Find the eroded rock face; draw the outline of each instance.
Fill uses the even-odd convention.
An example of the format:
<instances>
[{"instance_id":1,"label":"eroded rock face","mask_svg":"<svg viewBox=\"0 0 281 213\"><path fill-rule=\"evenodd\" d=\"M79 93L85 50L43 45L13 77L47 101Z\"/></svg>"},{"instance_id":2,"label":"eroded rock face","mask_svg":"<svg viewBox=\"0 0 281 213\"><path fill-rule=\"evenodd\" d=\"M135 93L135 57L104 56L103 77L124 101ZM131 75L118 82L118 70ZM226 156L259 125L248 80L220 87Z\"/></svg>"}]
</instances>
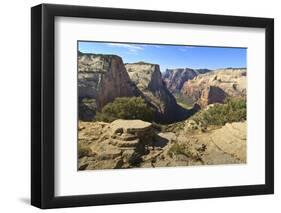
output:
<instances>
[{"instance_id":1,"label":"eroded rock face","mask_svg":"<svg viewBox=\"0 0 281 213\"><path fill-rule=\"evenodd\" d=\"M207 106L208 104L217 103L221 103L226 96L233 97L246 97L246 69L233 69L229 68L229 69L218 70L211 72L205 74L199 75L193 79L185 82L181 90L181 94L192 98L192 99L203 107Z\"/></svg>"},{"instance_id":2,"label":"eroded rock face","mask_svg":"<svg viewBox=\"0 0 281 213\"><path fill-rule=\"evenodd\" d=\"M97 109L100 109L108 103L113 101L117 97L130 97L138 95L139 91L131 81L125 68L121 57L114 55L108 55L86 54L80 53L78 57L78 94L80 102L83 102L83 99L91 99L95 100ZM81 108L81 118L86 117L83 109Z\"/></svg>"},{"instance_id":3,"label":"eroded rock face","mask_svg":"<svg viewBox=\"0 0 281 213\"><path fill-rule=\"evenodd\" d=\"M150 134L148 133L151 132L152 128L152 124L150 122L146 122L141 120L129 120L117 119L110 124L110 128L112 135L120 136L121 135L124 137L123 135L128 135L130 134L135 136L139 138L145 137L146 134Z\"/></svg>"},{"instance_id":4,"label":"eroded rock face","mask_svg":"<svg viewBox=\"0 0 281 213\"><path fill-rule=\"evenodd\" d=\"M180 68L178 69L167 69L163 75L163 79L168 89L173 93L180 92L180 91L182 87L185 82L192 79L198 75L198 74L195 70L187 68Z\"/></svg>"},{"instance_id":5,"label":"eroded rock face","mask_svg":"<svg viewBox=\"0 0 281 213\"><path fill-rule=\"evenodd\" d=\"M225 92L219 87L214 86L210 86L208 87L203 89L199 102L199 104L201 107L205 107L211 104L216 103L223 103L225 99L227 96Z\"/></svg>"},{"instance_id":6,"label":"eroded rock face","mask_svg":"<svg viewBox=\"0 0 281 213\"><path fill-rule=\"evenodd\" d=\"M111 144L121 147L131 147L142 153L144 152L145 145L148 145L151 141L150 139L152 138L154 133L152 128L152 124L151 123L139 120L125 120L120 119L113 121L110 125L110 131L111 137L112 139Z\"/></svg>"},{"instance_id":7,"label":"eroded rock face","mask_svg":"<svg viewBox=\"0 0 281 213\"><path fill-rule=\"evenodd\" d=\"M189 116L190 112L184 109L178 105L174 97L167 88L162 79L162 75L160 71L159 65L141 62L139 63L125 64L126 68L131 80L135 83L138 88L143 94L146 100L150 103L157 109L156 120L160 122L166 122L166 123L178 121L183 120Z\"/></svg>"},{"instance_id":8,"label":"eroded rock face","mask_svg":"<svg viewBox=\"0 0 281 213\"><path fill-rule=\"evenodd\" d=\"M126 120L118 119L111 123L97 122L79 122L79 142L80 146L89 151L79 159L79 170L90 169L124 168L129 168L138 164L141 160L141 156L146 153L146 146L151 145L155 136L151 123L138 120Z\"/></svg>"}]
</instances>

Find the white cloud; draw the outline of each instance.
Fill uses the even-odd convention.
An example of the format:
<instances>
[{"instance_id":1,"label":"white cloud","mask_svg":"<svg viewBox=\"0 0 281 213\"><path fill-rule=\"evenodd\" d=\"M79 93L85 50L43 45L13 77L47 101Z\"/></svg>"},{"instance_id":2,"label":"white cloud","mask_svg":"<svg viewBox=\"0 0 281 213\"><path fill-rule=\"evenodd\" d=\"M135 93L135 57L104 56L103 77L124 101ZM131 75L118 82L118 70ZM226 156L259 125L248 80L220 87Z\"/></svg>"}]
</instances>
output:
<instances>
[{"instance_id":1,"label":"white cloud","mask_svg":"<svg viewBox=\"0 0 281 213\"><path fill-rule=\"evenodd\" d=\"M191 46L182 46L178 48L180 49L179 50L183 52L186 52L195 47Z\"/></svg>"},{"instance_id":2,"label":"white cloud","mask_svg":"<svg viewBox=\"0 0 281 213\"><path fill-rule=\"evenodd\" d=\"M141 44L141 46L148 47L161 48L163 48L163 45L147 44Z\"/></svg>"},{"instance_id":3,"label":"white cloud","mask_svg":"<svg viewBox=\"0 0 281 213\"><path fill-rule=\"evenodd\" d=\"M107 45L111 46L115 46L125 48L129 50L131 52L135 53L139 51L143 50L143 47L139 46L141 45L130 44L114 43L107 43Z\"/></svg>"}]
</instances>

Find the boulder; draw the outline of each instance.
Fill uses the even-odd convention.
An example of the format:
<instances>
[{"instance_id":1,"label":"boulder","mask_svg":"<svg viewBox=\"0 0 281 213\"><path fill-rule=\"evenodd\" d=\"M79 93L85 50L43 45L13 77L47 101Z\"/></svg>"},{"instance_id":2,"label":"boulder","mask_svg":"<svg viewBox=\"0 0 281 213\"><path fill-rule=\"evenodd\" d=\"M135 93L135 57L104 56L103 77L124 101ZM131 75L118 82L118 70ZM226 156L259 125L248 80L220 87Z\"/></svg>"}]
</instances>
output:
<instances>
[{"instance_id":1,"label":"boulder","mask_svg":"<svg viewBox=\"0 0 281 213\"><path fill-rule=\"evenodd\" d=\"M113 135L117 134L119 136L121 132L121 135L125 133L134 135L141 138L142 137L143 137L150 132L151 132L152 128L152 124L150 122L146 122L141 120L129 120L117 119L110 124L110 129Z\"/></svg>"}]
</instances>

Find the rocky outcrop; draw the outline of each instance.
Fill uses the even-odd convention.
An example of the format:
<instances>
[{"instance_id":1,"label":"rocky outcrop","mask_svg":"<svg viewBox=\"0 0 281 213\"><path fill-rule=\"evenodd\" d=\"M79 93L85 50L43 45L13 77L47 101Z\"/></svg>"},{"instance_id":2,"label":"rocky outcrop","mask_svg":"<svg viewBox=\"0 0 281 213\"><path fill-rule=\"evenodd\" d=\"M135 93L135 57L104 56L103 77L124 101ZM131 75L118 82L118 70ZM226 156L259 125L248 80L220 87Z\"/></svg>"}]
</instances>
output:
<instances>
[{"instance_id":1,"label":"rocky outcrop","mask_svg":"<svg viewBox=\"0 0 281 213\"><path fill-rule=\"evenodd\" d=\"M246 151L246 134L247 130L246 126L246 122L242 122L228 123L220 128L202 132L202 130L191 120L187 120L183 125L182 130L176 130L170 141L154 161L153 167L182 166L205 165L232 164L237 164L246 163L247 158ZM167 137L170 133L161 133L162 137Z\"/></svg>"},{"instance_id":2,"label":"rocky outcrop","mask_svg":"<svg viewBox=\"0 0 281 213\"><path fill-rule=\"evenodd\" d=\"M155 134L151 123L138 120L123 120L119 119L112 122L113 123L93 122L79 122L79 137L80 153L83 148L89 150L83 155L79 157L79 170L90 169L122 168L129 168L137 165L142 161L141 157L146 153L146 147L152 144Z\"/></svg>"},{"instance_id":3,"label":"rocky outcrop","mask_svg":"<svg viewBox=\"0 0 281 213\"><path fill-rule=\"evenodd\" d=\"M86 114L89 107L85 106L83 99L87 99L88 100L93 99L98 110L108 103L113 101L117 97L126 97L137 96L139 93L138 89L135 86L131 81L125 68L121 57L114 55L109 55L87 54L79 53L78 58L78 86L79 106L81 106L80 118L82 119L85 117L89 118Z\"/></svg>"},{"instance_id":4,"label":"rocky outcrop","mask_svg":"<svg viewBox=\"0 0 281 213\"><path fill-rule=\"evenodd\" d=\"M163 75L163 79L168 89L173 93L179 92L185 82L192 79L197 76L197 73L192 69L187 68L183 69L184 68L180 68L178 69L167 69Z\"/></svg>"},{"instance_id":5,"label":"rocky outcrop","mask_svg":"<svg viewBox=\"0 0 281 213\"><path fill-rule=\"evenodd\" d=\"M193 79L185 82L181 90L181 94L188 97L192 98L192 99L203 107L207 106L209 104L216 103L220 103L227 97L246 97L246 69L236 69L228 68L206 73L206 74L199 75Z\"/></svg>"},{"instance_id":6,"label":"rocky outcrop","mask_svg":"<svg viewBox=\"0 0 281 213\"><path fill-rule=\"evenodd\" d=\"M219 128L209 129L203 131L194 121L190 120L182 122L182 128L176 128L172 131L157 131L151 123L138 120L117 120L111 123L97 122L79 122L79 147L78 170L132 168L139 167L146 168L177 166L211 165L226 164L237 164L246 163L247 156L246 153L246 122L241 122L229 123Z\"/></svg>"},{"instance_id":7,"label":"rocky outcrop","mask_svg":"<svg viewBox=\"0 0 281 213\"><path fill-rule=\"evenodd\" d=\"M150 142L151 137L152 139L154 133L152 128L152 124L151 123L139 120L125 120L120 119L113 121L110 125L110 133L112 139L111 144L121 147L132 147L136 149L136 150L140 152L144 152L145 145L149 144Z\"/></svg>"},{"instance_id":8,"label":"rocky outcrop","mask_svg":"<svg viewBox=\"0 0 281 213\"><path fill-rule=\"evenodd\" d=\"M245 122L235 122L233 123L227 123L226 125L212 133L210 138L215 145L217 146L226 153L228 153L243 162L246 162L246 150L247 128L247 123Z\"/></svg>"},{"instance_id":9,"label":"rocky outcrop","mask_svg":"<svg viewBox=\"0 0 281 213\"><path fill-rule=\"evenodd\" d=\"M225 92L219 87L213 86L209 86L205 88L204 88L201 94L201 96L199 102L198 102L201 107L205 107L211 104L216 103L223 103L225 99L227 96Z\"/></svg>"},{"instance_id":10,"label":"rocky outcrop","mask_svg":"<svg viewBox=\"0 0 281 213\"><path fill-rule=\"evenodd\" d=\"M160 65L141 62L139 63L125 64L126 68L131 80L135 83L138 88L143 94L146 100L154 106L157 110L156 119L159 122L166 123L178 121L186 119L190 115L190 111L187 110L178 105L174 97L167 88L163 82L162 77L159 66Z\"/></svg>"}]
</instances>

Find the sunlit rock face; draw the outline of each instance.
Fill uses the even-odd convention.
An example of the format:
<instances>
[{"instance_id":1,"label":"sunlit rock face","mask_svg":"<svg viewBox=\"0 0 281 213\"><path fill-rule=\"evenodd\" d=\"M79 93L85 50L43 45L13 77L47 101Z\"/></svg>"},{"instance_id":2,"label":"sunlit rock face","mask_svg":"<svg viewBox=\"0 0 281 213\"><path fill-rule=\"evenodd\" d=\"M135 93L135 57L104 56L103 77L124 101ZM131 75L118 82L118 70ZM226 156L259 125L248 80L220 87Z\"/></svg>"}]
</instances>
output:
<instances>
[{"instance_id":1,"label":"sunlit rock face","mask_svg":"<svg viewBox=\"0 0 281 213\"><path fill-rule=\"evenodd\" d=\"M185 82L192 79L197 76L197 74L193 69L185 68L180 68L176 69L168 69L164 72L163 77L163 79L168 89L173 93L179 92Z\"/></svg>"},{"instance_id":2,"label":"sunlit rock face","mask_svg":"<svg viewBox=\"0 0 281 213\"><path fill-rule=\"evenodd\" d=\"M107 55L87 54L79 53L78 60L78 88L79 104L81 107L80 117L84 120L91 120L94 116L94 114L89 116L90 109L97 109L99 110L108 103L113 101L117 97L130 97L139 95L139 91L130 79L128 74L125 68L121 57L114 55ZM90 101L91 105L88 105Z\"/></svg>"},{"instance_id":3,"label":"sunlit rock face","mask_svg":"<svg viewBox=\"0 0 281 213\"><path fill-rule=\"evenodd\" d=\"M162 75L160 71L159 65L142 62L137 63L125 64L126 69L131 79L143 94L146 100L150 103L155 107L157 111L156 120L166 123L173 122L183 120L188 117L190 113L188 110L184 109L178 105L174 97L168 89L162 79Z\"/></svg>"},{"instance_id":4,"label":"sunlit rock face","mask_svg":"<svg viewBox=\"0 0 281 213\"><path fill-rule=\"evenodd\" d=\"M206 106L213 103L221 103L227 97L246 97L246 69L243 68L239 69L235 69L230 68L226 69L222 69L211 72L197 76L193 79L185 82L181 90L181 94L185 96L190 97L202 107Z\"/></svg>"}]
</instances>

